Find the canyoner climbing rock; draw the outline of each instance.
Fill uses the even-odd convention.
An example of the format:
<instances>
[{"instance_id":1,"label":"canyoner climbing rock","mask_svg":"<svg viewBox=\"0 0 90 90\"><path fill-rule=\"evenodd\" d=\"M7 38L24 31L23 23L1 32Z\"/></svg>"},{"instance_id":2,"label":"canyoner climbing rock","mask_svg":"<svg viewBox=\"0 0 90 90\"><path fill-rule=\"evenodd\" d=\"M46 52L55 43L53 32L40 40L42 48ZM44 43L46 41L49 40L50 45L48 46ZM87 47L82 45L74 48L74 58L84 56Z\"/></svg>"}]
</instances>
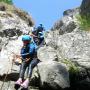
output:
<instances>
[{"instance_id":1,"label":"canyoner climbing rock","mask_svg":"<svg viewBox=\"0 0 90 90\"><path fill-rule=\"evenodd\" d=\"M19 51L22 45L21 39L21 35L27 33L31 30L32 26L32 25L30 26L28 21L25 21L24 22L24 18L26 18L25 20L27 20L28 19L30 22L29 17L29 15L23 11L19 9L15 8L15 7L10 5L10 6L6 4L4 4L2 5L8 8L4 11L0 11L0 28L1 26L0 31L0 62L3 62L1 63L0 64L1 68L0 69L0 75L6 74L8 70L8 68L10 72L10 67L12 66L10 66L12 62L13 56L14 53L19 54L20 51ZM9 9L9 7L12 7L12 10L9 10L7 13L7 9ZM20 15L21 13L22 17L18 15ZM32 19L31 22L33 25ZM7 66L7 69L4 67ZM23 17L25 16L26 14L26 17ZM16 12L18 13L13 13Z\"/></svg>"},{"instance_id":2,"label":"canyoner climbing rock","mask_svg":"<svg viewBox=\"0 0 90 90\"><path fill-rule=\"evenodd\" d=\"M16 8L16 7L10 5L10 6L9 5L7 6L7 4L3 4L1 5L5 5L3 6L8 8L3 11L0 11L0 90L14 90L14 86L15 82L18 78L19 68L20 70L19 66L16 66L14 62L13 64L13 58L15 61L15 55L19 55L20 54L20 50L23 44L22 41L22 35L25 34L29 34L29 33L33 27L34 23L33 24L33 20L29 14L21 10ZM11 9L8 7L13 7L12 8L10 8L12 9L7 12L8 9ZM36 89L38 90L38 88Z\"/></svg>"},{"instance_id":3,"label":"canyoner climbing rock","mask_svg":"<svg viewBox=\"0 0 90 90\"><path fill-rule=\"evenodd\" d=\"M16 66L13 62L13 58L14 59L13 57L16 53L16 55L20 54L20 50L22 46L22 42L21 39L23 34L27 34L31 31L33 24L34 26L33 20L29 14L24 11L19 9L12 5L9 5L0 3L1 4L3 4L1 5L7 9L3 10L0 10L0 90L14 90L14 84L18 77L19 67L20 66Z\"/></svg>"}]
</instances>

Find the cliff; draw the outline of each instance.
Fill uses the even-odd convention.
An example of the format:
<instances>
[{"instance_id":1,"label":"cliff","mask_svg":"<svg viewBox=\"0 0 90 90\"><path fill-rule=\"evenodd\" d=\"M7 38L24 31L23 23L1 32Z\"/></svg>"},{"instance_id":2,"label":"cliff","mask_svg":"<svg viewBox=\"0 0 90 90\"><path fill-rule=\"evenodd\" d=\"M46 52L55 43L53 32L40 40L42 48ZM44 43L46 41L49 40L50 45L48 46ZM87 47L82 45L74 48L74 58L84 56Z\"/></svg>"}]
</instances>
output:
<instances>
[{"instance_id":1,"label":"cliff","mask_svg":"<svg viewBox=\"0 0 90 90\"><path fill-rule=\"evenodd\" d=\"M29 88L30 90L32 89L31 85L35 85L34 89L36 90L40 89L43 90L47 89L48 90L90 90L90 33L89 29L90 27L86 24L89 24L89 19L87 19L89 11L89 0L83 0L81 6L75 9L71 9L64 11L62 19L57 21L51 29L51 30L45 33L45 40L46 44L38 49L38 57L41 61L34 70L33 73L30 83L30 87ZM14 90L14 81L16 81L18 77L19 67L15 65L12 64L13 56L14 53L18 54L22 45L21 38L22 34L29 33L32 28L34 23L33 22L32 18L25 12L19 9L15 8L15 6L9 6L5 4L1 4L0 9L0 62L1 60L0 67L0 86L2 90ZM85 27L82 26L86 25Z\"/></svg>"}]
</instances>

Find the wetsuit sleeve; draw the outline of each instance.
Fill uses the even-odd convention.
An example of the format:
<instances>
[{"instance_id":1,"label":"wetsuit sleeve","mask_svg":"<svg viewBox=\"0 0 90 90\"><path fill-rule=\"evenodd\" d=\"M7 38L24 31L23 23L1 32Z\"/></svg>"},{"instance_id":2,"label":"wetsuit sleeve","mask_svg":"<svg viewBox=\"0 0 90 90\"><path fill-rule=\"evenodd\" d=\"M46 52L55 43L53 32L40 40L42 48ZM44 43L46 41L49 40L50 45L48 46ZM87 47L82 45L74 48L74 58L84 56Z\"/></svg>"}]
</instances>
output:
<instances>
[{"instance_id":1,"label":"wetsuit sleeve","mask_svg":"<svg viewBox=\"0 0 90 90\"><path fill-rule=\"evenodd\" d=\"M26 54L20 54L23 56L29 55L29 53L24 53Z\"/></svg>"},{"instance_id":2,"label":"wetsuit sleeve","mask_svg":"<svg viewBox=\"0 0 90 90\"><path fill-rule=\"evenodd\" d=\"M21 51L21 55L24 60L29 54L31 58L32 57L35 51L35 45L33 44L31 44L28 46L29 50L25 49L27 48L22 48ZM28 52L27 53L27 51L28 51Z\"/></svg>"},{"instance_id":3,"label":"wetsuit sleeve","mask_svg":"<svg viewBox=\"0 0 90 90\"><path fill-rule=\"evenodd\" d=\"M29 53L25 53L25 49L23 47L21 50L21 55L23 58L27 55L29 55Z\"/></svg>"}]
</instances>

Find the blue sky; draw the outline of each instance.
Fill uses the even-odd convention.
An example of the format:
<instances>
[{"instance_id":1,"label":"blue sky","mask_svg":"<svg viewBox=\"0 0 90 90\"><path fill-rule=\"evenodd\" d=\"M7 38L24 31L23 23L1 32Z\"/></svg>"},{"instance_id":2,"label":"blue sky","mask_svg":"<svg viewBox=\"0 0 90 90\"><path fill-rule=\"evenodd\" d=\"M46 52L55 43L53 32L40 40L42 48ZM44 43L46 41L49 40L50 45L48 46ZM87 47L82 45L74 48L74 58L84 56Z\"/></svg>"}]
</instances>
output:
<instances>
[{"instance_id":1,"label":"blue sky","mask_svg":"<svg viewBox=\"0 0 90 90\"><path fill-rule=\"evenodd\" d=\"M41 23L43 24L46 29L50 29L56 21L62 17L63 15L63 11L65 11L65 10L74 8L80 6L82 0L13 0L15 6L16 6L28 12L33 18L35 22L36 26L37 26Z\"/></svg>"}]
</instances>

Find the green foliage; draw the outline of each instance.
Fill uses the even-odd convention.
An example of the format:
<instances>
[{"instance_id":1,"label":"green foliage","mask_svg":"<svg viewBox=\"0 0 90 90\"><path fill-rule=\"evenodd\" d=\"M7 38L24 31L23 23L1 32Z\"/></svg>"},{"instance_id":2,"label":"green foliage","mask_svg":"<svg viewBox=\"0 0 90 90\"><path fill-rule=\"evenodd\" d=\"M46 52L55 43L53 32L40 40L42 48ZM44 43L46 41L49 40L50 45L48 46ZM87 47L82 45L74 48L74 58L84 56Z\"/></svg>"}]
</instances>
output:
<instances>
[{"instance_id":1,"label":"green foliage","mask_svg":"<svg viewBox=\"0 0 90 90\"><path fill-rule=\"evenodd\" d=\"M77 73L79 70L79 68L71 61L67 59L63 59L65 60L61 61L69 67L69 72L72 73Z\"/></svg>"},{"instance_id":2,"label":"green foliage","mask_svg":"<svg viewBox=\"0 0 90 90\"><path fill-rule=\"evenodd\" d=\"M13 4L12 0L0 0L0 2L4 2L8 4Z\"/></svg>"},{"instance_id":3,"label":"green foliage","mask_svg":"<svg viewBox=\"0 0 90 90\"><path fill-rule=\"evenodd\" d=\"M82 30L89 31L90 31L90 15L88 16L83 15L85 16L81 16L80 14L76 16L77 22Z\"/></svg>"}]
</instances>

